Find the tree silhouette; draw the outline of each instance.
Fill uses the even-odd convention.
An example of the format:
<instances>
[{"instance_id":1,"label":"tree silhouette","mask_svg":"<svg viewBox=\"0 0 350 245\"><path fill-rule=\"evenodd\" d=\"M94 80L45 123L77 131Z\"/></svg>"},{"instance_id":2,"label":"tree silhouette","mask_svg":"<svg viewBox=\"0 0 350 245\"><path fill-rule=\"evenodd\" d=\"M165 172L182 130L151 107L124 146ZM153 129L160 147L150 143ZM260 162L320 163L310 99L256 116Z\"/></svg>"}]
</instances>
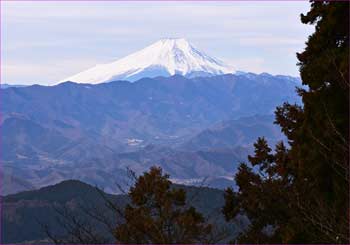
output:
<instances>
[{"instance_id":1,"label":"tree silhouette","mask_svg":"<svg viewBox=\"0 0 350 245\"><path fill-rule=\"evenodd\" d=\"M227 220L231 220L238 213L243 212L249 217L251 224L247 232L240 237L240 242L269 243L349 243L349 106L349 2L321 1L312 1L311 10L305 15L301 15L301 19L304 24L315 24L315 31L308 39L305 50L297 56L299 60L300 72L303 84L307 89L297 89L303 101L303 107L286 103L276 109L276 123L280 125L282 132L288 137L288 147L281 143L277 144L274 153L263 138L259 139L255 145L255 154L249 157L249 165L242 164L235 178L240 191L236 193L229 189L225 192L226 204L223 210Z\"/></svg>"},{"instance_id":2,"label":"tree silhouette","mask_svg":"<svg viewBox=\"0 0 350 245\"><path fill-rule=\"evenodd\" d=\"M129 194L131 200L131 204L127 205L125 209L125 223L118 226L115 231L115 236L118 243L161 243L165 244L176 243L187 243L205 242L212 228L210 224L205 223L205 219L201 214L197 212L195 208L186 206L186 192L182 189L171 187L171 183L167 174L163 175L161 169L156 167L152 167L149 172L137 178L135 185L130 189Z\"/></svg>"}]
</instances>

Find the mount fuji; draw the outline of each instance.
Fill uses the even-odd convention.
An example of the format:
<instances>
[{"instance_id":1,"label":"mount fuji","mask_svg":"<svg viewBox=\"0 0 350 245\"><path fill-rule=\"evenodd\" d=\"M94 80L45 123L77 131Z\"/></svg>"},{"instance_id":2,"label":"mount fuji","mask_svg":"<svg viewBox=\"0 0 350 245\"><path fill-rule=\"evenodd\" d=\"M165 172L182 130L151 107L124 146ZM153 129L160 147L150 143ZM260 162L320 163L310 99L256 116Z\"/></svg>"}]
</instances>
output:
<instances>
[{"instance_id":1,"label":"mount fuji","mask_svg":"<svg viewBox=\"0 0 350 245\"><path fill-rule=\"evenodd\" d=\"M70 81L80 83L87 83L94 84L119 80L135 81L144 77L171 76L177 74L187 77L209 76L225 74L234 72L233 67L215 58L209 56L196 48L184 38L172 38L170 39L162 39L143 49L118 60L111 63L97 65L89 69L62 80L60 82Z\"/></svg>"}]
</instances>

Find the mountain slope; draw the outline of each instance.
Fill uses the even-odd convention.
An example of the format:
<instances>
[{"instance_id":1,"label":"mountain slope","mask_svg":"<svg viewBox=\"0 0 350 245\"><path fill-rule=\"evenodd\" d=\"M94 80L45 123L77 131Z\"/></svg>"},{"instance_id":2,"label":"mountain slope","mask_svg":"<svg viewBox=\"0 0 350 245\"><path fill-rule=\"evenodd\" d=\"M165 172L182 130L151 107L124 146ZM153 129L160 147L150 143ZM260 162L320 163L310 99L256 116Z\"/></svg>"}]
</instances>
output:
<instances>
[{"instance_id":1,"label":"mountain slope","mask_svg":"<svg viewBox=\"0 0 350 245\"><path fill-rule=\"evenodd\" d=\"M56 183L65 179L79 179L88 183L103 186L110 192L116 191L113 175L125 176L125 168L130 167L138 173L155 164L161 166L181 183L190 183L194 179L198 180L208 176L215 177L232 175L237 162L244 161L247 153L246 149L233 148L229 144L249 143L255 135L262 133L256 126L249 128L240 123L232 130L214 135L217 139L207 138L182 149L177 148L201 132L219 123L257 114L272 114L276 107L286 101L293 103L299 101L295 91L296 81L282 77L263 74L255 74L243 75L227 74L218 76L189 78L178 75L170 77L144 78L133 83L121 81L91 85L68 82L53 86L42 86L36 85L20 88L9 88L2 90L2 101L4 105L1 118L2 146L6 151L3 155L3 167L5 176L9 176L8 182L13 182L13 191L8 187L5 193L12 193L27 187L30 189ZM17 179L26 179L30 184L18 183ZM146 148L147 145L156 145L155 149Z\"/></svg>"},{"instance_id":2,"label":"mountain slope","mask_svg":"<svg viewBox=\"0 0 350 245\"><path fill-rule=\"evenodd\" d=\"M99 234L109 239L107 243L112 243L115 241L105 226L102 225L82 210L86 210L95 214L103 214L112 225L115 225L117 220L116 214L106 207L105 201L101 194L94 187L79 181L73 180L68 180L55 185L44 187L38 190L23 192L16 194L3 197L2 202L2 239L2 243L50 243L43 229L42 225L48 225L51 231L57 236L63 236L65 233L58 221L63 219L56 210L62 210L65 206L65 212L78 220L83 221L86 226L92 225ZM225 227L230 231L231 238L235 236L243 227L239 225L229 226L225 223L221 210L224 203L223 191L209 188L203 188L180 186L173 186L176 188L180 187L186 189L188 203L196 208L208 218L210 222L214 222L222 228ZM122 209L128 202L128 197L124 195L112 195L103 193L106 199L110 200L118 207ZM243 223L247 222L242 219Z\"/></svg>"},{"instance_id":3,"label":"mountain slope","mask_svg":"<svg viewBox=\"0 0 350 245\"><path fill-rule=\"evenodd\" d=\"M265 137L271 144L275 144L278 140L283 140L284 138L279 127L273 124L274 120L274 115L254 115L256 116L244 117L234 120L223 121L208 128L200 132L183 144L180 148L190 150L206 150L218 148L225 148L241 146L251 147L258 137Z\"/></svg>"},{"instance_id":4,"label":"mountain slope","mask_svg":"<svg viewBox=\"0 0 350 245\"><path fill-rule=\"evenodd\" d=\"M166 78L162 77L152 79L148 78L141 79L134 83L120 81L95 85L78 84L69 82L49 87L35 85L21 88L9 88L2 91L2 99L4 106L2 120L13 115L21 115L48 128L57 130L66 135L81 134L90 135L96 141L102 140L108 143L113 141L125 142L129 139L139 139L149 143L167 142L206 128L217 122L258 114L272 114L276 107L286 101L293 103L300 100L295 92L295 88L298 84L292 81L273 76L255 75L251 77L239 76L231 74L211 77L189 79L179 75Z\"/></svg>"},{"instance_id":5,"label":"mountain slope","mask_svg":"<svg viewBox=\"0 0 350 245\"><path fill-rule=\"evenodd\" d=\"M209 56L195 48L186 39L162 39L141 50L116 61L108 64L99 65L62 80L61 82L70 81L81 83L89 83L93 84L112 81L121 80L135 81L144 77L170 76L177 74L189 77L224 74L233 72L233 68L216 59Z\"/></svg>"}]
</instances>

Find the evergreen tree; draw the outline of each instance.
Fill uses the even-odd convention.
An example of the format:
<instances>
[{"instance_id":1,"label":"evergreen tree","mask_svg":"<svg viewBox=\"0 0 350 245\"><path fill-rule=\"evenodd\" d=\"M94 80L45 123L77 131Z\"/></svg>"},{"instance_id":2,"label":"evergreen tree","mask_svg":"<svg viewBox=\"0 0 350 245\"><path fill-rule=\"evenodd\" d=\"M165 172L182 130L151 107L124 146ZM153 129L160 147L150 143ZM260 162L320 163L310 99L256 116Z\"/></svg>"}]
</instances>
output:
<instances>
[{"instance_id":1,"label":"evergreen tree","mask_svg":"<svg viewBox=\"0 0 350 245\"><path fill-rule=\"evenodd\" d=\"M303 101L303 107L286 103L276 109L276 123L280 125L283 133L287 136L289 144L288 148L282 143L277 144L273 153L264 139L259 139L255 145L255 155L249 157L250 166L242 164L235 178L239 189L238 194L230 190L226 190L226 204L223 211L227 219L231 219L240 212L245 213L250 219L252 223L247 232L239 238L241 242L335 243L349 243L349 117L349 2L319 1L313 1L309 12L305 15L301 15L301 21L305 24L315 24L315 31L308 39L305 50L297 55L299 62L301 79L308 89L297 89Z\"/></svg>"},{"instance_id":2,"label":"evergreen tree","mask_svg":"<svg viewBox=\"0 0 350 245\"><path fill-rule=\"evenodd\" d=\"M203 217L194 207L186 205L186 192L182 189L171 187L171 183L168 175L163 175L161 169L153 166L150 171L139 177L134 185L129 192L129 196L131 199L131 204L126 207L124 212L125 222L116 228L115 235L118 243L143 243L164 244L179 243L186 244L200 242L206 242L206 238L210 233L212 228L211 225L206 223Z\"/></svg>"}]
</instances>

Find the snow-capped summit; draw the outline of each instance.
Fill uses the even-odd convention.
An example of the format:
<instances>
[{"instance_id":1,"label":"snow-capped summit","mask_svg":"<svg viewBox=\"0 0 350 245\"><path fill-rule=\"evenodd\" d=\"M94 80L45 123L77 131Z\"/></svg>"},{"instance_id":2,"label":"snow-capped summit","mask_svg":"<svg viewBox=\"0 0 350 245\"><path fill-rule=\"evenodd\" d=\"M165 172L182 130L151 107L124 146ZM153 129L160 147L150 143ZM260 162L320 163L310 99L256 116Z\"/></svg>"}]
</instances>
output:
<instances>
[{"instance_id":1,"label":"snow-capped summit","mask_svg":"<svg viewBox=\"0 0 350 245\"><path fill-rule=\"evenodd\" d=\"M207 76L231 73L235 70L232 67L216 59L211 57L200 51L183 38L170 38L166 39L162 39L143 49L111 63L98 65L87 70L60 81L69 81L81 83L91 83L93 84L118 80L125 80L134 81L143 77L169 76L177 74L189 77L200 76Z\"/></svg>"}]
</instances>

